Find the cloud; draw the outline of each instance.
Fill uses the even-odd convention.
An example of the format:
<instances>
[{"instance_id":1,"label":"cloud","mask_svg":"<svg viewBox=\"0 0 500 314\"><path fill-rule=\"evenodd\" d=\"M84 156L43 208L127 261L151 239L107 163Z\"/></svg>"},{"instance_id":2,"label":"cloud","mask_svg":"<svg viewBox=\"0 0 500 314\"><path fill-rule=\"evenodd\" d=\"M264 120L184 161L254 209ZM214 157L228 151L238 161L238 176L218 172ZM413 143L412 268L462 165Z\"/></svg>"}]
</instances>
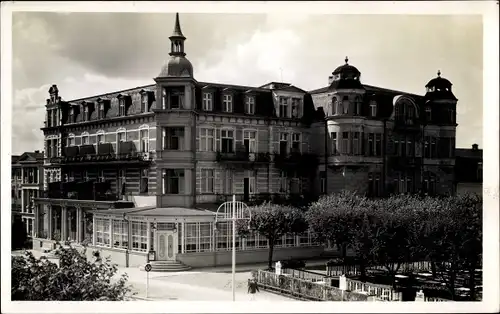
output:
<instances>
[{"instance_id":1,"label":"cloud","mask_svg":"<svg viewBox=\"0 0 500 314\"><path fill-rule=\"evenodd\" d=\"M425 85L440 69L445 77L452 81L455 94L459 99L458 110L458 145L469 147L471 141L481 143L482 108L482 22L479 16L311 15L291 13L273 14L181 14L182 31L187 38L186 45L187 56L193 64L196 80L258 86L268 82L284 80L306 90L324 87L331 72L349 55L349 62L361 71L363 83L422 94ZM166 59L170 48L168 39L173 27L174 14L93 13L79 13L63 14L43 12L13 14L13 81L15 97L13 126L17 137L28 144L13 142L17 148L40 147L41 131L36 131L44 119L44 107L48 85L57 84L64 99L69 100L152 83ZM34 111L24 115L31 107Z\"/></svg>"}]
</instances>

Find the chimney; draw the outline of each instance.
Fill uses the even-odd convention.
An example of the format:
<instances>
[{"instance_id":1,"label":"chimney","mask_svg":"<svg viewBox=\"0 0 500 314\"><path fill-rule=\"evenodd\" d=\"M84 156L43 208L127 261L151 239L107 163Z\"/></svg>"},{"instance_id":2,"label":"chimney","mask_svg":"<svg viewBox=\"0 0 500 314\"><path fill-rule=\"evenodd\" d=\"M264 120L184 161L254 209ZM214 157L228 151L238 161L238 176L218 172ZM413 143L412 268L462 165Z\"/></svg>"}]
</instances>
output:
<instances>
[{"instance_id":1,"label":"chimney","mask_svg":"<svg viewBox=\"0 0 500 314\"><path fill-rule=\"evenodd\" d=\"M333 76L329 76L328 79L328 85L331 85L333 81Z\"/></svg>"},{"instance_id":2,"label":"chimney","mask_svg":"<svg viewBox=\"0 0 500 314\"><path fill-rule=\"evenodd\" d=\"M37 154L41 152L39 150L35 150L34 153L38 153Z\"/></svg>"},{"instance_id":3,"label":"chimney","mask_svg":"<svg viewBox=\"0 0 500 314\"><path fill-rule=\"evenodd\" d=\"M478 144L473 144L472 146L472 150L475 151L479 150L478 149Z\"/></svg>"}]
</instances>

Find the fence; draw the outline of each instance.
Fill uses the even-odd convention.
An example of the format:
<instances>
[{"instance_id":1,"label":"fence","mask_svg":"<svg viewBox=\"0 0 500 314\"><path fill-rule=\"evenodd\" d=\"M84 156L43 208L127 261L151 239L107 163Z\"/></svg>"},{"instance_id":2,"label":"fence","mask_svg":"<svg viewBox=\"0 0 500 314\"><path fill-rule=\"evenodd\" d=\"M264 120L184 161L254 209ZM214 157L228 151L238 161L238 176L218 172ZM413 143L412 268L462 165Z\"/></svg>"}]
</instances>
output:
<instances>
[{"instance_id":1,"label":"fence","mask_svg":"<svg viewBox=\"0 0 500 314\"><path fill-rule=\"evenodd\" d=\"M302 300L317 301L368 301L368 295L360 293L344 291L338 288L327 285L325 282L319 281L314 282L307 280L293 277L291 274L285 275L278 275L274 273L260 270L255 274L259 286L265 289L278 292L282 294L290 295Z\"/></svg>"},{"instance_id":2,"label":"fence","mask_svg":"<svg viewBox=\"0 0 500 314\"><path fill-rule=\"evenodd\" d=\"M354 280L346 278L346 289L355 292L362 292L368 295L376 296L375 297L377 300L390 301L402 301L402 292L396 292L391 286L371 283Z\"/></svg>"},{"instance_id":3,"label":"fence","mask_svg":"<svg viewBox=\"0 0 500 314\"><path fill-rule=\"evenodd\" d=\"M326 269L326 274L329 276L339 276L343 275L350 276L355 276L360 275L360 271L359 264L355 263L346 263L344 264L341 260L337 263L333 263L327 264ZM432 270L431 263L427 261L417 261L419 262L405 263L401 264L399 271L404 273L417 272L426 272ZM386 271L386 267L382 265L370 265L366 267L367 271Z\"/></svg>"}]
</instances>

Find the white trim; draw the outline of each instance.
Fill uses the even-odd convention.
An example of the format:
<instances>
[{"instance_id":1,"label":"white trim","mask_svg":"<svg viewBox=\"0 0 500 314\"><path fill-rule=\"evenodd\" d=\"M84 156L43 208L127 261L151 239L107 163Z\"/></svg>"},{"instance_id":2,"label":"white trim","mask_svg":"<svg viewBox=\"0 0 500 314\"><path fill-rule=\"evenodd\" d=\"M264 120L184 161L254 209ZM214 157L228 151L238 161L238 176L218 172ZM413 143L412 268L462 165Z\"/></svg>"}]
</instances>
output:
<instances>
[{"instance_id":1,"label":"white trim","mask_svg":"<svg viewBox=\"0 0 500 314\"><path fill-rule=\"evenodd\" d=\"M150 129L150 126L148 124L145 124L141 125L137 131L139 131L145 129Z\"/></svg>"}]
</instances>

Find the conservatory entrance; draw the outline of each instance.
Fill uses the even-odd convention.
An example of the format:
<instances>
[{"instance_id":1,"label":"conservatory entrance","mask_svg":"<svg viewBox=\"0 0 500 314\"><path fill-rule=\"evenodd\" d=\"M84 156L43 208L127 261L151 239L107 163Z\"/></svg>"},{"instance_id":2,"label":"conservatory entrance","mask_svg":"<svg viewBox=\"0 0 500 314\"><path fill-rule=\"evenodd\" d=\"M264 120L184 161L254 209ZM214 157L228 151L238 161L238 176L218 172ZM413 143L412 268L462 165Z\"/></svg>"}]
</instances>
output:
<instances>
[{"instance_id":1,"label":"conservatory entrance","mask_svg":"<svg viewBox=\"0 0 500 314\"><path fill-rule=\"evenodd\" d=\"M177 245L178 241L177 233L172 230L162 231L156 231L156 243L158 243L157 248L158 252L157 253L157 259L161 261L170 260L176 260L176 251L175 249Z\"/></svg>"}]
</instances>

